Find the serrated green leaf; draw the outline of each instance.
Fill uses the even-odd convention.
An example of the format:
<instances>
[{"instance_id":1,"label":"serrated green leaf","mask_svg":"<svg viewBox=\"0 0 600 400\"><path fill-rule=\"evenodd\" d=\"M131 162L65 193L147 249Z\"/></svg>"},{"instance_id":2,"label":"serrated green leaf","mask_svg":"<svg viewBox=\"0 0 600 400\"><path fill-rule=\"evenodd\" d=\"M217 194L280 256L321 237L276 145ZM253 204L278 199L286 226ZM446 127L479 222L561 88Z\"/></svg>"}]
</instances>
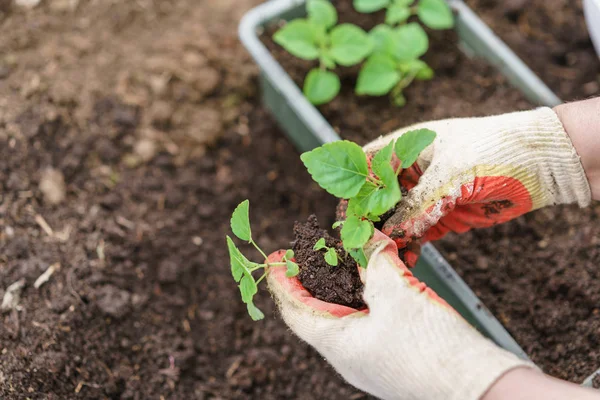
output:
<instances>
[{"instance_id":1,"label":"serrated green leaf","mask_svg":"<svg viewBox=\"0 0 600 400\"><path fill-rule=\"evenodd\" d=\"M363 248L361 247L362 248L348 250L348 252L354 259L358 264L361 268L366 268L368 264L368 261L365 253Z\"/></svg>"},{"instance_id":2,"label":"serrated green leaf","mask_svg":"<svg viewBox=\"0 0 600 400\"><path fill-rule=\"evenodd\" d=\"M326 263L332 266L337 266L338 264L338 259L336 250L333 248L329 248L325 254L324 257Z\"/></svg>"},{"instance_id":3,"label":"serrated green leaf","mask_svg":"<svg viewBox=\"0 0 600 400\"><path fill-rule=\"evenodd\" d=\"M429 45L428 36L421 26L418 23L412 22L402 26L396 29L397 39L397 43L396 50L394 54L399 61L403 61L416 59L426 53Z\"/></svg>"},{"instance_id":4,"label":"serrated green leaf","mask_svg":"<svg viewBox=\"0 0 600 400\"><path fill-rule=\"evenodd\" d=\"M379 188L378 186L371 182L366 182L361 189L357 195L351 198L348 202L347 211L347 215L350 216L352 215L360 217L366 217L370 208L370 203L372 196Z\"/></svg>"},{"instance_id":5,"label":"serrated green leaf","mask_svg":"<svg viewBox=\"0 0 600 400\"><path fill-rule=\"evenodd\" d=\"M308 100L315 105L320 105L328 102L337 96L341 87L341 83L338 76L334 73L329 71L313 68L308 74L305 79L304 84L303 91Z\"/></svg>"},{"instance_id":6,"label":"serrated green leaf","mask_svg":"<svg viewBox=\"0 0 600 400\"><path fill-rule=\"evenodd\" d=\"M337 22L338 17L337 12L335 8L329 1L325 0L308 0L306 6L308 16L311 21L328 29L335 25Z\"/></svg>"},{"instance_id":7,"label":"serrated green leaf","mask_svg":"<svg viewBox=\"0 0 600 400\"><path fill-rule=\"evenodd\" d=\"M331 46L329 53L334 60L339 64L343 66L351 66L356 64L363 60L372 50L373 44L368 34L358 26L350 24L342 24L332 29L330 33Z\"/></svg>"},{"instance_id":8,"label":"serrated green leaf","mask_svg":"<svg viewBox=\"0 0 600 400\"><path fill-rule=\"evenodd\" d=\"M239 289L240 289L242 300L245 303L253 302L252 301L253 296L257 293L257 285L254 279L251 275L244 275L240 281Z\"/></svg>"},{"instance_id":9,"label":"serrated green leaf","mask_svg":"<svg viewBox=\"0 0 600 400\"><path fill-rule=\"evenodd\" d=\"M392 25L402 23L406 21L410 17L411 13L410 9L406 6L394 3L387 10L386 14L385 19L386 24Z\"/></svg>"},{"instance_id":10,"label":"serrated green leaf","mask_svg":"<svg viewBox=\"0 0 600 400\"><path fill-rule=\"evenodd\" d=\"M375 12L382 9L386 7L390 4L390 0L354 0L353 5L356 11L363 13L370 13Z\"/></svg>"},{"instance_id":11,"label":"serrated green leaf","mask_svg":"<svg viewBox=\"0 0 600 400\"><path fill-rule=\"evenodd\" d=\"M428 27L434 29L448 29L454 27L454 18L451 10L445 0L420 0L418 6L418 11L417 13L420 20Z\"/></svg>"},{"instance_id":12,"label":"serrated green leaf","mask_svg":"<svg viewBox=\"0 0 600 400\"><path fill-rule=\"evenodd\" d=\"M417 159L419 154L434 141L436 134L434 131L427 129L420 129L414 130L405 133L397 139L395 146L395 151L397 156L402 162L402 168L409 168Z\"/></svg>"},{"instance_id":13,"label":"serrated green leaf","mask_svg":"<svg viewBox=\"0 0 600 400\"><path fill-rule=\"evenodd\" d=\"M341 226L342 226L344 221L337 221L332 225L332 229L336 229Z\"/></svg>"},{"instance_id":14,"label":"serrated green leaf","mask_svg":"<svg viewBox=\"0 0 600 400\"><path fill-rule=\"evenodd\" d=\"M299 58L309 60L317 59L319 55L319 50L316 44L316 36L317 32L312 24L307 19L296 19L286 24L273 35L273 40L284 48L291 54Z\"/></svg>"},{"instance_id":15,"label":"serrated green leaf","mask_svg":"<svg viewBox=\"0 0 600 400\"><path fill-rule=\"evenodd\" d=\"M247 266L250 262L239 250L235 245L231 238L228 236L226 237L228 249L230 259L231 271L235 281L239 282L242 277L247 271Z\"/></svg>"},{"instance_id":16,"label":"serrated green leaf","mask_svg":"<svg viewBox=\"0 0 600 400\"><path fill-rule=\"evenodd\" d=\"M323 249L327 247L326 244L325 239L320 237L313 247L313 250L317 251Z\"/></svg>"},{"instance_id":17,"label":"serrated green leaf","mask_svg":"<svg viewBox=\"0 0 600 400\"><path fill-rule=\"evenodd\" d=\"M294 251L290 249L286 250L286 251L284 256L286 260L292 260L290 259L294 258Z\"/></svg>"},{"instance_id":18,"label":"serrated green leaf","mask_svg":"<svg viewBox=\"0 0 600 400\"><path fill-rule=\"evenodd\" d=\"M374 174L378 176L386 186L392 185L394 181L397 182L397 178L394 170L391 165L391 162L394 151L394 142L392 141L385 146L377 152L371 161L371 168Z\"/></svg>"},{"instance_id":19,"label":"serrated green leaf","mask_svg":"<svg viewBox=\"0 0 600 400\"><path fill-rule=\"evenodd\" d=\"M411 5L415 0L393 0L393 2L395 5L407 7Z\"/></svg>"},{"instance_id":20,"label":"serrated green leaf","mask_svg":"<svg viewBox=\"0 0 600 400\"><path fill-rule=\"evenodd\" d=\"M380 96L388 93L401 79L401 75L396 69L396 65L393 59L384 54L379 53L371 56L360 70L355 90L357 94L362 95Z\"/></svg>"},{"instance_id":21,"label":"serrated green leaf","mask_svg":"<svg viewBox=\"0 0 600 400\"><path fill-rule=\"evenodd\" d=\"M396 44L397 36L393 28L388 25L381 24L376 26L369 32L369 36L370 36L373 43L373 54L378 53L383 53L394 56L393 55L396 49Z\"/></svg>"},{"instance_id":22,"label":"serrated green leaf","mask_svg":"<svg viewBox=\"0 0 600 400\"><path fill-rule=\"evenodd\" d=\"M311 151L302 154L301 159L314 180L324 189L331 194L340 198L350 198L354 196L358 193L365 182L368 172L368 166L366 157L361 147L352 142L346 141L339 141L325 144Z\"/></svg>"},{"instance_id":23,"label":"serrated green leaf","mask_svg":"<svg viewBox=\"0 0 600 400\"><path fill-rule=\"evenodd\" d=\"M247 309L248 313L254 321L262 320L264 318L264 314L251 302L250 302L248 303L247 304Z\"/></svg>"},{"instance_id":24,"label":"serrated green leaf","mask_svg":"<svg viewBox=\"0 0 600 400\"><path fill-rule=\"evenodd\" d=\"M249 242L251 239L251 230L249 218L249 200L245 200L239 204L233 212L230 221L230 225L233 232L239 239L244 240Z\"/></svg>"},{"instance_id":25,"label":"serrated green leaf","mask_svg":"<svg viewBox=\"0 0 600 400\"><path fill-rule=\"evenodd\" d=\"M286 277L292 277L296 276L299 272L299 268L297 264L295 262L288 260L286 260L286 269L287 267L286 273Z\"/></svg>"},{"instance_id":26,"label":"serrated green leaf","mask_svg":"<svg viewBox=\"0 0 600 400\"><path fill-rule=\"evenodd\" d=\"M373 232L373 226L371 222L367 220L363 220L355 216L348 216L341 231L341 238L345 249L360 248L369 240Z\"/></svg>"}]
</instances>

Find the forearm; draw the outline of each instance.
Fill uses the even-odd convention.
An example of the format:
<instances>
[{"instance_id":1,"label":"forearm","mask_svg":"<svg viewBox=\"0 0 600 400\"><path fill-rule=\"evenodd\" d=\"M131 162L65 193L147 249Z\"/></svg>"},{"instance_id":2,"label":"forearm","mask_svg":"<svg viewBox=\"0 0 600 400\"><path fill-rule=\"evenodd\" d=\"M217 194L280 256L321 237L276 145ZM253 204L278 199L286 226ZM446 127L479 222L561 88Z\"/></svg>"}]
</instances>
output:
<instances>
[{"instance_id":1,"label":"forearm","mask_svg":"<svg viewBox=\"0 0 600 400\"><path fill-rule=\"evenodd\" d=\"M589 389L583 388L575 384L553 378L533 369L525 368L517 368L508 372L495 383L483 397L482 400L573 400L596 400L600 399L600 392Z\"/></svg>"},{"instance_id":2,"label":"forearm","mask_svg":"<svg viewBox=\"0 0 600 400\"><path fill-rule=\"evenodd\" d=\"M555 111L563 125L581 159L582 164L590 185L593 200L600 200L600 97L591 99L570 103L560 105L554 108Z\"/></svg>"}]
</instances>

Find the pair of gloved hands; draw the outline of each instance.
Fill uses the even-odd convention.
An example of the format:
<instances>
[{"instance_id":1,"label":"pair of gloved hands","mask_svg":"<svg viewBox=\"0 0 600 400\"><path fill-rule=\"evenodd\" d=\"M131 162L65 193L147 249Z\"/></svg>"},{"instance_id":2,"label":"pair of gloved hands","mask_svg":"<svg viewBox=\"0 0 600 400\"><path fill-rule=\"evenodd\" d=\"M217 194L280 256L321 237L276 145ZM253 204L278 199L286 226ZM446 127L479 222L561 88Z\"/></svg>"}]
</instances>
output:
<instances>
[{"instance_id":1,"label":"pair of gloved hands","mask_svg":"<svg viewBox=\"0 0 600 400\"><path fill-rule=\"evenodd\" d=\"M576 203L584 207L591 201L590 188L577 153L555 112L547 107L535 110L482 118L454 119L424 123L402 129L365 146L365 153L375 152L408 130L426 128L437 131L437 139L420 156L415 165L401 175L402 184L411 189L398 210L374 236L365 249L370 263L360 274L365 284L364 298L370 311L364 312L321 301L311 296L295 278L285 278L285 268L272 268L268 278L268 284L285 321L298 336L316 348L350 384L383 399L467 400L480 398L500 376L517 367L535 367L486 340L443 300L414 277L398 257L397 250L415 237L425 241L438 239L450 232L463 232L504 222L541 207L563 203ZM277 251L269 257L271 262L280 261L283 254Z\"/></svg>"}]
</instances>

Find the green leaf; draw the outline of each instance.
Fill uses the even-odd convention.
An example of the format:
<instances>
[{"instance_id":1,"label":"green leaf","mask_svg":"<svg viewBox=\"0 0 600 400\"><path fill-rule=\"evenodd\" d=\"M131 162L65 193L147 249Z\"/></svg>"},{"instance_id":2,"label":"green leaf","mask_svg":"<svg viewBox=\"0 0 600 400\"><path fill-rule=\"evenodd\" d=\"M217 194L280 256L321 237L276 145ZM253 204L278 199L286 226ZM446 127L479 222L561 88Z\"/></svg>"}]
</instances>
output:
<instances>
[{"instance_id":1,"label":"green leaf","mask_svg":"<svg viewBox=\"0 0 600 400\"><path fill-rule=\"evenodd\" d=\"M388 93L401 79L401 75L396 69L396 64L389 56L379 53L371 56L360 70L355 90L357 94L362 95L380 96Z\"/></svg>"},{"instance_id":2,"label":"green leaf","mask_svg":"<svg viewBox=\"0 0 600 400\"><path fill-rule=\"evenodd\" d=\"M286 266L287 268L286 273L286 277L292 277L296 276L299 272L299 268L297 264L295 262L288 260L286 260Z\"/></svg>"},{"instance_id":3,"label":"green leaf","mask_svg":"<svg viewBox=\"0 0 600 400\"><path fill-rule=\"evenodd\" d=\"M369 240L373 232L373 227L371 221L363 220L356 216L348 216L341 231L341 238L345 249L361 248Z\"/></svg>"},{"instance_id":4,"label":"green leaf","mask_svg":"<svg viewBox=\"0 0 600 400\"><path fill-rule=\"evenodd\" d=\"M451 10L445 0L420 0L418 6L418 17L427 27L434 29L448 29L454 27L454 18Z\"/></svg>"},{"instance_id":5,"label":"green leaf","mask_svg":"<svg viewBox=\"0 0 600 400\"><path fill-rule=\"evenodd\" d=\"M404 74L410 75L414 75L416 79L423 80L427 80L433 78L434 72L423 60L415 59L404 62L399 63L398 66L399 70Z\"/></svg>"},{"instance_id":6,"label":"green leaf","mask_svg":"<svg viewBox=\"0 0 600 400\"><path fill-rule=\"evenodd\" d=\"M324 258L327 264L331 265L332 266L337 266L338 264L338 260L337 253L335 249L336 248L329 248L325 254Z\"/></svg>"},{"instance_id":7,"label":"green leaf","mask_svg":"<svg viewBox=\"0 0 600 400\"><path fill-rule=\"evenodd\" d=\"M252 275L244 275L241 280L239 287L241 294L242 300L244 303L248 303L252 302L252 298L257 292L257 285Z\"/></svg>"},{"instance_id":8,"label":"green leaf","mask_svg":"<svg viewBox=\"0 0 600 400\"><path fill-rule=\"evenodd\" d=\"M246 266L249 261L243 255L235 245L229 236L226 236L228 248L232 275L235 281L239 282L246 270L245 264Z\"/></svg>"},{"instance_id":9,"label":"green leaf","mask_svg":"<svg viewBox=\"0 0 600 400\"><path fill-rule=\"evenodd\" d=\"M381 24L374 27L369 33L369 35L373 43L373 53L384 53L389 55L393 55L396 49L397 35L393 28L385 24Z\"/></svg>"},{"instance_id":10,"label":"green leaf","mask_svg":"<svg viewBox=\"0 0 600 400\"><path fill-rule=\"evenodd\" d=\"M397 182L397 177L394 170L391 165L391 161L394 151L394 142L390 141L386 146L379 150L373 158L371 162L371 168L374 174L378 176L383 182L386 186L390 186L395 182Z\"/></svg>"},{"instance_id":11,"label":"green leaf","mask_svg":"<svg viewBox=\"0 0 600 400\"><path fill-rule=\"evenodd\" d=\"M369 36L364 30L357 26L350 24L342 24L332 29L330 33L331 47L329 53L336 62L343 66L351 66L358 63L364 59L372 50L373 45Z\"/></svg>"},{"instance_id":12,"label":"green leaf","mask_svg":"<svg viewBox=\"0 0 600 400\"><path fill-rule=\"evenodd\" d=\"M290 259L294 258L294 251L290 249L289 249L287 250L286 251L284 257L287 260L292 260Z\"/></svg>"},{"instance_id":13,"label":"green leaf","mask_svg":"<svg viewBox=\"0 0 600 400\"><path fill-rule=\"evenodd\" d=\"M371 13L382 9L388 6L391 0L354 0L353 3L355 10L362 13Z\"/></svg>"},{"instance_id":14,"label":"green leaf","mask_svg":"<svg viewBox=\"0 0 600 400\"><path fill-rule=\"evenodd\" d=\"M320 238L315 244L313 247L313 250L317 251L323 249L327 247L326 244L325 240L324 238Z\"/></svg>"},{"instance_id":15,"label":"green leaf","mask_svg":"<svg viewBox=\"0 0 600 400\"><path fill-rule=\"evenodd\" d=\"M367 267L368 263L368 261L365 253L363 247L355 249L350 249L348 252L354 259L359 265L360 267L365 268Z\"/></svg>"},{"instance_id":16,"label":"green leaf","mask_svg":"<svg viewBox=\"0 0 600 400\"><path fill-rule=\"evenodd\" d=\"M308 0L306 7L309 19L316 24L320 25L328 29L335 25L338 19L337 12L335 8L329 1L325 0Z\"/></svg>"},{"instance_id":17,"label":"green leaf","mask_svg":"<svg viewBox=\"0 0 600 400\"><path fill-rule=\"evenodd\" d=\"M396 5L406 7L410 6L414 1L415 0L393 0L393 3Z\"/></svg>"},{"instance_id":18,"label":"green leaf","mask_svg":"<svg viewBox=\"0 0 600 400\"><path fill-rule=\"evenodd\" d=\"M434 131L427 129L420 129L407 132L398 138L395 145L395 151L397 156L402 162L402 168L409 168L417 159L419 154L434 141L436 134Z\"/></svg>"},{"instance_id":19,"label":"green leaf","mask_svg":"<svg viewBox=\"0 0 600 400\"><path fill-rule=\"evenodd\" d=\"M396 30L397 38L397 46L394 54L397 59L401 61L416 59L426 53L429 45L427 34L419 24L414 22L412 22L405 25L401 26Z\"/></svg>"},{"instance_id":20,"label":"green leaf","mask_svg":"<svg viewBox=\"0 0 600 400\"><path fill-rule=\"evenodd\" d=\"M295 19L284 26L273 35L273 40L287 50L291 54L299 58L309 60L317 59L319 55L319 50L316 44L316 34L317 32L312 24L307 19Z\"/></svg>"},{"instance_id":21,"label":"green leaf","mask_svg":"<svg viewBox=\"0 0 600 400\"><path fill-rule=\"evenodd\" d=\"M378 186L371 182L367 181L363 186L357 195L351 198L348 202L347 215L354 215L360 217L365 217L368 215L370 208L370 203L372 196L379 188Z\"/></svg>"},{"instance_id":22,"label":"green leaf","mask_svg":"<svg viewBox=\"0 0 600 400\"><path fill-rule=\"evenodd\" d=\"M324 189L331 194L340 198L350 198L356 195L364 184L368 173L368 166L366 157L361 147L352 142L346 141L336 141L338 142L327 143L311 151L302 154L301 159L314 180Z\"/></svg>"},{"instance_id":23,"label":"green leaf","mask_svg":"<svg viewBox=\"0 0 600 400\"><path fill-rule=\"evenodd\" d=\"M244 240L249 242L251 239L251 229L249 219L249 200L245 200L239 204L233 212L230 221L230 225L233 232L239 239Z\"/></svg>"},{"instance_id":24,"label":"green leaf","mask_svg":"<svg viewBox=\"0 0 600 400\"><path fill-rule=\"evenodd\" d=\"M326 52L322 52L320 56L320 62L327 68L332 69L336 67L335 60Z\"/></svg>"},{"instance_id":25,"label":"green leaf","mask_svg":"<svg viewBox=\"0 0 600 400\"><path fill-rule=\"evenodd\" d=\"M248 313L254 321L262 320L264 318L264 314L251 302L250 302L248 303L247 304L247 309Z\"/></svg>"},{"instance_id":26,"label":"green leaf","mask_svg":"<svg viewBox=\"0 0 600 400\"><path fill-rule=\"evenodd\" d=\"M344 221L337 221L332 225L332 229L337 229L339 227L343 225Z\"/></svg>"},{"instance_id":27,"label":"green leaf","mask_svg":"<svg viewBox=\"0 0 600 400\"><path fill-rule=\"evenodd\" d=\"M339 92L341 85L339 78L335 73L328 71L315 68L308 73L305 79L304 84L303 91L308 100L315 105L320 105L331 101Z\"/></svg>"},{"instance_id":28,"label":"green leaf","mask_svg":"<svg viewBox=\"0 0 600 400\"><path fill-rule=\"evenodd\" d=\"M386 24L393 25L405 22L409 18L411 14L410 9L406 6L401 5L397 4L392 4L388 9L386 13L385 20Z\"/></svg>"}]
</instances>

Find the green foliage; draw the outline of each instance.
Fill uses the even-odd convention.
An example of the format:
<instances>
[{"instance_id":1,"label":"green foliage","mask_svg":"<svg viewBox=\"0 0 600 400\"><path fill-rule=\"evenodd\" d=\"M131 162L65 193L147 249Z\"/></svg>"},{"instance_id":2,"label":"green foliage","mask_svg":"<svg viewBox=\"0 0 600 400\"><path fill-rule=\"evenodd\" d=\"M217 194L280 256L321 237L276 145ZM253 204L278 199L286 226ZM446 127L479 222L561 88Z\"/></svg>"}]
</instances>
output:
<instances>
[{"instance_id":1,"label":"green foliage","mask_svg":"<svg viewBox=\"0 0 600 400\"><path fill-rule=\"evenodd\" d=\"M329 143L301 155L302 160L315 181L323 188L334 195L348 200L345 222L338 221L333 225L334 229L342 225L341 237L344 248L350 253L361 266L366 266L363 247L372 236L374 229L373 222L379 221L379 216L391 209L402 199L398 178L401 168L394 170L392 164L394 153L402 163L401 167L406 168L413 164L418 156L435 139L436 133L426 128L407 132L398 139L389 143L375 154L371 160L371 169L369 173L366 157L359 146L347 141L340 141ZM314 245L315 250L328 249L325 240L321 238Z\"/></svg>"},{"instance_id":2,"label":"green foliage","mask_svg":"<svg viewBox=\"0 0 600 400\"><path fill-rule=\"evenodd\" d=\"M306 8L308 16L308 19L317 25L322 26L328 29L332 27L336 24L338 19L337 12L335 8L329 1L325 0L309 0L307 3Z\"/></svg>"},{"instance_id":3,"label":"green foliage","mask_svg":"<svg viewBox=\"0 0 600 400\"><path fill-rule=\"evenodd\" d=\"M342 198L350 198L355 196L360 190L368 174L368 166L366 157L361 147L354 143L347 141L339 141L325 144L311 151L302 154L301 159L314 180L324 189L334 196Z\"/></svg>"},{"instance_id":4,"label":"green foliage","mask_svg":"<svg viewBox=\"0 0 600 400\"><path fill-rule=\"evenodd\" d=\"M418 17L427 27L434 29L447 29L452 28L454 24L454 20L452 12L447 4L444 0L420 0L418 6Z\"/></svg>"},{"instance_id":5,"label":"green foliage","mask_svg":"<svg viewBox=\"0 0 600 400\"><path fill-rule=\"evenodd\" d=\"M327 263L332 266L337 266L338 264L338 256L336 251L335 248L328 248L327 252L325 254L324 258Z\"/></svg>"},{"instance_id":6,"label":"green foliage","mask_svg":"<svg viewBox=\"0 0 600 400\"><path fill-rule=\"evenodd\" d=\"M353 5L355 9L359 12L364 13L370 13L375 12L387 7L391 2L391 0L354 0Z\"/></svg>"},{"instance_id":7,"label":"green foliage","mask_svg":"<svg viewBox=\"0 0 600 400\"><path fill-rule=\"evenodd\" d=\"M252 319L256 321L264 318L264 314L254 305L253 300L258 291L258 285L268 272L268 267L276 265L286 265L286 276L291 277L297 275L299 271L298 265L291 260L294 256L294 252L290 249L286 250L283 260L283 262L266 264L267 255L256 245L251 236L251 230L249 220L249 201L245 200L235 208L232 214L231 221L231 226L232 230L237 237L252 244L261 254L264 258L265 262L261 264L249 261L241 252L230 237L226 236L232 275L235 281L239 283L238 286L242 300L247 306L247 310ZM253 273L260 270L265 270L263 274L258 280L254 277Z\"/></svg>"},{"instance_id":8,"label":"green foliage","mask_svg":"<svg viewBox=\"0 0 600 400\"><path fill-rule=\"evenodd\" d=\"M250 201L246 200L241 203L238 206L234 211L231 218L230 223L231 228L234 234L240 239L246 241L251 241L251 231L249 219L249 202Z\"/></svg>"},{"instance_id":9,"label":"green foliage","mask_svg":"<svg viewBox=\"0 0 600 400\"><path fill-rule=\"evenodd\" d=\"M335 69L337 64L344 66L351 66L359 63L372 52L372 42L366 32L359 27L351 24L336 25L338 17L335 9L328 0L308 0L306 4L307 18L294 20L288 23L274 34L273 39L291 54L299 58L307 60L319 60L319 66L310 70L305 79L303 87L304 94L312 104L319 105L329 102L338 94L341 86L339 78L335 73L329 70Z\"/></svg>"},{"instance_id":10,"label":"green foliage","mask_svg":"<svg viewBox=\"0 0 600 400\"><path fill-rule=\"evenodd\" d=\"M408 168L415 162L419 154L428 146L433 142L436 136L435 132L428 129L419 129L407 132L401 136L396 140L395 149L396 156L402 161L402 168Z\"/></svg>"},{"instance_id":11,"label":"green foliage","mask_svg":"<svg viewBox=\"0 0 600 400\"><path fill-rule=\"evenodd\" d=\"M339 78L336 74L330 71L314 68L309 71L309 72L306 78L305 78L303 91L308 100L313 104L320 105L331 101L339 92L341 85Z\"/></svg>"},{"instance_id":12,"label":"green foliage","mask_svg":"<svg viewBox=\"0 0 600 400\"><path fill-rule=\"evenodd\" d=\"M397 34L396 45L396 50L394 56L401 61L407 61L416 59L426 53L429 45L429 43L427 35L421 26L415 22L411 22L396 29L395 33Z\"/></svg>"}]
</instances>

